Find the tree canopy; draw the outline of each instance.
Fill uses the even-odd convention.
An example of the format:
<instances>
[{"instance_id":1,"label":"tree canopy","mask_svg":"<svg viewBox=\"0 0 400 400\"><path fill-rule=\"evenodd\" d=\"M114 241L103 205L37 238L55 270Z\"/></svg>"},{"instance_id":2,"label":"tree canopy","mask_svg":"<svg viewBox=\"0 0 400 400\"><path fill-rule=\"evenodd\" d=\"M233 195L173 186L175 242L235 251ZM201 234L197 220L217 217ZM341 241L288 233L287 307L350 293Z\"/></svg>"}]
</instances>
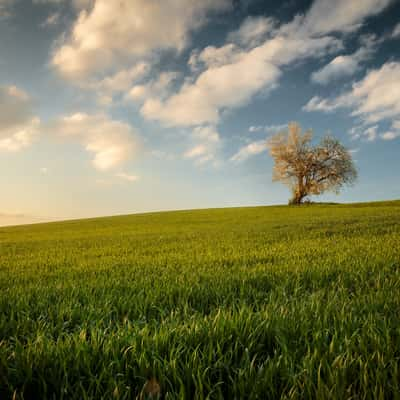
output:
<instances>
[{"instance_id":1,"label":"tree canopy","mask_svg":"<svg viewBox=\"0 0 400 400\"><path fill-rule=\"evenodd\" d=\"M272 137L268 142L269 151L275 162L273 176L273 181L281 181L290 187L292 194L291 204L301 204L308 195L319 195L327 191L332 191L338 193L343 186L353 184L358 176L350 153L338 140L329 135L324 137L318 145L312 146L311 141L313 136L310 130L303 133L297 122L289 123L287 132L281 132Z\"/></svg>"}]
</instances>

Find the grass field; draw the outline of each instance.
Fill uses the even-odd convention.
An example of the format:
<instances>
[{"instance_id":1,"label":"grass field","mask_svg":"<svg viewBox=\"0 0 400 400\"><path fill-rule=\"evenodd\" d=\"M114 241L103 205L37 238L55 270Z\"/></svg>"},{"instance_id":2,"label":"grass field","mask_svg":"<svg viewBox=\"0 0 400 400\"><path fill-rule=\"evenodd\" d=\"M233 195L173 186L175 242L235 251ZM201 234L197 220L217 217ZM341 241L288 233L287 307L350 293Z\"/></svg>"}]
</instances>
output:
<instances>
[{"instance_id":1,"label":"grass field","mask_svg":"<svg viewBox=\"0 0 400 400\"><path fill-rule=\"evenodd\" d=\"M389 202L352 205L317 205L297 207L265 207L205 210L147 214L4 228L0 229L0 399L90 399L139 399L147 380L154 377L159 383L163 398L224 399L400 399L400 201Z\"/></svg>"}]
</instances>

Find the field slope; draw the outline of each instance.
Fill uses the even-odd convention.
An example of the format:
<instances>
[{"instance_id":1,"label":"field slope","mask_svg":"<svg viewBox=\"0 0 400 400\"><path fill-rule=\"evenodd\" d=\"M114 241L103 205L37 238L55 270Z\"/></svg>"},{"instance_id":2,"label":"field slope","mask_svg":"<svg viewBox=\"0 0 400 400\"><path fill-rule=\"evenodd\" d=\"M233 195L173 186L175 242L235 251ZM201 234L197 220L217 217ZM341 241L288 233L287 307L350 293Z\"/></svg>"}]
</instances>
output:
<instances>
[{"instance_id":1,"label":"field slope","mask_svg":"<svg viewBox=\"0 0 400 400\"><path fill-rule=\"evenodd\" d=\"M367 204L264 207L187 211L126 216L5 228L0 229L0 399L89 399L135 399L143 395L147 378L158 380L163 398L209 399L304 399L308 398L333 399L400 399L400 201Z\"/></svg>"}]
</instances>

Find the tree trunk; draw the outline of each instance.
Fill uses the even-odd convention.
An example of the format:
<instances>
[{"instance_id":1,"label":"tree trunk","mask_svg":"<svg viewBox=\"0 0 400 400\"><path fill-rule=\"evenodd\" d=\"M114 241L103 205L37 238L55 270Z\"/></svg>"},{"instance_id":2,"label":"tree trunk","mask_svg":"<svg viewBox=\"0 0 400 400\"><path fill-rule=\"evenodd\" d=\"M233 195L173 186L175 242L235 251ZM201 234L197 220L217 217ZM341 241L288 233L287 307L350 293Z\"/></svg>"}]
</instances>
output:
<instances>
[{"instance_id":1,"label":"tree trunk","mask_svg":"<svg viewBox=\"0 0 400 400\"><path fill-rule=\"evenodd\" d=\"M303 202L302 201L307 195L305 187L304 188L303 176L299 176L298 179L297 186L294 192L294 195L291 201L291 204L299 205Z\"/></svg>"},{"instance_id":2,"label":"tree trunk","mask_svg":"<svg viewBox=\"0 0 400 400\"><path fill-rule=\"evenodd\" d=\"M296 193L291 202L292 204L299 205L303 202L302 201L306 195L301 193Z\"/></svg>"}]
</instances>

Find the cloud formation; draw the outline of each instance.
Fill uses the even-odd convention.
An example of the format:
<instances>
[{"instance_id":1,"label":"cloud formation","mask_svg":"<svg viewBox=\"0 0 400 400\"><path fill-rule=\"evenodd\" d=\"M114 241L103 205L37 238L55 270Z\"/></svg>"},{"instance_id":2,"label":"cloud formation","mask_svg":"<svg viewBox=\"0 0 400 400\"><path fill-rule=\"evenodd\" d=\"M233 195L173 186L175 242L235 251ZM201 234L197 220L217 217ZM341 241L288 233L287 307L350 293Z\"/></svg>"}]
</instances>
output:
<instances>
[{"instance_id":1,"label":"cloud formation","mask_svg":"<svg viewBox=\"0 0 400 400\"><path fill-rule=\"evenodd\" d=\"M278 24L276 20L272 18L268 17L263 17L260 16L256 17L247 17L241 25L238 30L230 33L227 40L240 45L254 47L260 44L261 42L268 34L272 34Z\"/></svg>"},{"instance_id":2,"label":"cloud formation","mask_svg":"<svg viewBox=\"0 0 400 400\"><path fill-rule=\"evenodd\" d=\"M123 100L139 104L141 114L145 119L157 121L165 127L190 127L193 145L184 154L184 158L191 159L200 164L216 159L217 150L220 145L220 138L216 127L227 112L247 104L260 93L267 93L277 87L284 70L292 68L302 61L328 56L342 50L345 35L355 32L370 17L379 13L391 4L392 0L366 0L361 4L344 0L315 0L305 14L295 16L292 21L280 25L276 19L258 16L246 18L237 30L229 33L221 46L210 46L192 51L188 61L188 76L167 70L162 71L155 78L155 61L163 50L179 52L187 46L191 33L205 24L210 13L228 9L233 3L229 0L168 0L161 2L154 0L94 0L82 9L70 32L56 48L52 58L52 65L65 77L81 83L96 91L100 103L105 105L112 104L114 95L121 94ZM356 53L336 56L330 63L312 75L313 81L324 85L337 78L354 74L371 54L376 43L371 38L362 42L362 47ZM315 97L305 106L306 110L332 110L340 107L333 101ZM239 160L257 152L261 148L261 144L251 144L234 156ZM198 132L214 131L219 140L206 139L206 135L200 140ZM96 154L103 153L97 148L105 146L85 143L85 147ZM96 168L107 169L107 161L95 161ZM356 108L356 103L346 99L346 105L339 106Z\"/></svg>"},{"instance_id":3,"label":"cloud formation","mask_svg":"<svg viewBox=\"0 0 400 400\"><path fill-rule=\"evenodd\" d=\"M250 157L261 153L267 150L267 141L265 140L260 140L258 141L254 141L239 149L239 151L230 158L230 161L237 162L241 162L246 160Z\"/></svg>"},{"instance_id":4,"label":"cloud formation","mask_svg":"<svg viewBox=\"0 0 400 400\"><path fill-rule=\"evenodd\" d=\"M318 97L313 97L304 107L304 111L322 111L329 112L341 108L349 107L353 108L352 116L360 116L367 122L372 123L380 121L387 118L394 118L400 114L400 62L389 62L384 64L378 69L369 71L363 79L353 84L352 89L333 99L325 99Z\"/></svg>"},{"instance_id":5,"label":"cloud formation","mask_svg":"<svg viewBox=\"0 0 400 400\"><path fill-rule=\"evenodd\" d=\"M258 132L264 132L268 134L275 134L282 131L283 130L287 129L288 124L280 124L278 125L270 125L260 126L262 125L254 126L254 125L249 127L249 132L253 133Z\"/></svg>"},{"instance_id":6,"label":"cloud formation","mask_svg":"<svg viewBox=\"0 0 400 400\"><path fill-rule=\"evenodd\" d=\"M218 124L222 111L242 106L249 102L258 92L275 88L282 73L282 68L304 59L319 57L341 49L342 42L328 33L333 32L347 33L358 29L367 17L377 14L390 4L391 0L367 0L361 4L340 0L333 2L329 0L316 0L305 16L297 16L290 23L277 27L275 20L260 17L246 19L237 32L232 32L227 39L232 41L220 47L209 46L200 52L193 52L188 63L194 71L202 70L196 78L185 82L177 92L164 101L157 98L147 98L141 110L144 118L156 120L167 126L187 126L203 124ZM355 55L355 59L338 58L330 67L316 75L316 79L324 80L327 75L342 73L344 69L350 67L354 70L357 66L354 60L360 60L368 53L366 48Z\"/></svg>"},{"instance_id":7,"label":"cloud formation","mask_svg":"<svg viewBox=\"0 0 400 400\"><path fill-rule=\"evenodd\" d=\"M377 69L369 71L363 79L353 84L352 89L333 99L326 99L315 96L302 108L306 111L316 111L331 112L340 108L348 108L352 110L351 115L360 118L363 122L364 126L378 123L387 120L398 120L400 117L400 62L387 62ZM393 134L389 134L384 138L388 139L397 137ZM369 137L376 137L376 131L374 135L369 134Z\"/></svg>"},{"instance_id":8,"label":"cloud formation","mask_svg":"<svg viewBox=\"0 0 400 400\"><path fill-rule=\"evenodd\" d=\"M56 49L52 59L53 64L61 74L74 80L86 77L92 73L110 71L120 62L135 61L139 58L147 57L157 50L169 49L180 51L187 45L189 33L205 23L209 12L218 11L228 8L229 4L228 0L166 0L162 1L154 0L96 0L90 10L83 10L74 24L71 31L64 43Z\"/></svg>"},{"instance_id":9,"label":"cloud formation","mask_svg":"<svg viewBox=\"0 0 400 400\"><path fill-rule=\"evenodd\" d=\"M381 134L381 138L384 140L393 140L400 137L400 119L392 122L391 129Z\"/></svg>"},{"instance_id":10,"label":"cloud formation","mask_svg":"<svg viewBox=\"0 0 400 400\"><path fill-rule=\"evenodd\" d=\"M205 124L215 124L220 121L221 110L239 107L249 102L252 97L259 92L274 89L282 72L279 67L304 58L317 56L337 48L339 44L335 38L327 37L316 39L310 38L306 39L280 35L268 40L261 45L249 50L234 50L227 63L219 63L214 59L212 63L201 73L193 83L185 83L178 92L170 97L164 102L156 98L150 98L145 102L141 111L146 118L157 120L167 126L187 126ZM224 59L226 59L226 53L222 52ZM214 51L214 55L218 52Z\"/></svg>"},{"instance_id":11,"label":"cloud formation","mask_svg":"<svg viewBox=\"0 0 400 400\"><path fill-rule=\"evenodd\" d=\"M368 36L363 39L364 45L352 54L346 55L340 55L336 57L329 63L319 70L312 73L311 80L316 83L323 85L327 85L333 81L342 78L351 76L359 70L361 66L361 63L371 57L376 47L377 41L374 36Z\"/></svg>"},{"instance_id":12,"label":"cloud formation","mask_svg":"<svg viewBox=\"0 0 400 400\"><path fill-rule=\"evenodd\" d=\"M0 87L0 150L11 152L16 152L31 145L39 134L40 122L39 118L33 115L32 104L31 100L28 94L21 89L15 86L8 86L6 87Z\"/></svg>"},{"instance_id":13,"label":"cloud formation","mask_svg":"<svg viewBox=\"0 0 400 400\"><path fill-rule=\"evenodd\" d=\"M220 136L218 132L214 126L200 126L193 129L192 134L192 140L195 144L184 153L184 158L194 160L197 165L202 165L210 162L214 163L214 165L218 164L217 158L217 154L220 144Z\"/></svg>"},{"instance_id":14,"label":"cloud formation","mask_svg":"<svg viewBox=\"0 0 400 400\"><path fill-rule=\"evenodd\" d=\"M392 38L396 38L400 37L400 23L398 23L394 28L391 35Z\"/></svg>"},{"instance_id":15,"label":"cloud formation","mask_svg":"<svg viewBox=\"0 0 400 400\"><path fill-rule=\"evenodd\" d=\"M121 166L124 163L132 158L137 152L140 145L138 136L133 128L129 125L123 122L110 119L107 115L103 114L90 115L83 113L75 113L75 114L61 118L51 124L48 129L55 134L59 135L67 139L77 141L83 145L86 151L94 155L92 161L95 168L102 171L111 170Z\"/></svg>"},{"instance_id":16,"label":"cloud formation","mask_svg":"<svg viewBox=\"0 0 400 400\"><path fill-rule=\"evenodd\" d=\"M366 0L360 1L338 0L315 0L307 14L302 25L302 29L312 34L319 35L326 34L332 32L337 32L348 33L359 29L367 18L378 14L384 10L389 4L394 2L394 0Z\"/></svg>"}]
</instances>

